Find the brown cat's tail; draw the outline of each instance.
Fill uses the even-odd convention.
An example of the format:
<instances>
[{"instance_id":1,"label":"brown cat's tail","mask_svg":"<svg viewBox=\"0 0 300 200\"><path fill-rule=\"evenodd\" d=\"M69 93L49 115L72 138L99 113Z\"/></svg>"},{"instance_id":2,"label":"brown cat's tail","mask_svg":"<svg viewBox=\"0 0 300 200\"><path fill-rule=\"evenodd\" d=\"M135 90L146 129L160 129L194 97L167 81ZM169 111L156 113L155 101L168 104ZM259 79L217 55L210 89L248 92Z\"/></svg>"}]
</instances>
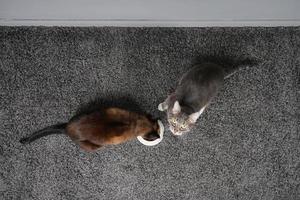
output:
<instances>
[{"instance_id":1,"label":"brown cat's tail","mask_svg":"<svg viewBox=\"0 0 300 200\"><path fill-rule=\"evenodd\" d=\"M62 124L58 124L47 127L41 130L35 132L29 136L27 137L22 138L20 141L20 143L24 144L28 144L42 137L47 136L53 134L64 134L67 123L60 123Z\"/></svg>"}]
</instances>

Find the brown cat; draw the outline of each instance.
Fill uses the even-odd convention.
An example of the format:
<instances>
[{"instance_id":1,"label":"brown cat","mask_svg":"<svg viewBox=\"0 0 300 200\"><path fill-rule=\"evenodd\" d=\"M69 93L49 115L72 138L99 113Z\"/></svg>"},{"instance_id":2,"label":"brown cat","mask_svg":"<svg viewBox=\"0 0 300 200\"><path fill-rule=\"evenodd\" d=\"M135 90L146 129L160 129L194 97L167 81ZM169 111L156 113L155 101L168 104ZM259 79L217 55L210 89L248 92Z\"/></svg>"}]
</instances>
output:
<instances>
[{"instance_id":1,"label":"brown cat","mask_svg":"<svg viewBox=\"0 0 300 200\"><path fill-rule=\"evenodd\" d=\"M73 117L68 123L59 124L47 127L34 133L28 137L23 138L19 141L24 144L28 144L35 140L48 135L55 134L67 134L75 143L79 144L81 148L89 152L94 151L105 145L113 145L122 143L135 138L141 135L144 139L152 141L159 138L159 126L157 120L152 120L149 116L138 114L137 113L114 107L102 109L86 114Z\"/></svg>"}]
</instances>

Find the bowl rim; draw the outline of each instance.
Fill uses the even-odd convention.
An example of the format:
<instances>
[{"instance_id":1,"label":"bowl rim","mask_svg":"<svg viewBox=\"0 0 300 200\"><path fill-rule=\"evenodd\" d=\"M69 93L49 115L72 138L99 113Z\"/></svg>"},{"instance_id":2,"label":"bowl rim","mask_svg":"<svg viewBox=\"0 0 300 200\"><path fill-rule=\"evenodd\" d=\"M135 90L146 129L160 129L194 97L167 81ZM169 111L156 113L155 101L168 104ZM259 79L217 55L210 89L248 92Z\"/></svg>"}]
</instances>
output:
<instances>
[{"instance_id":1,"label":"bowl rim","mask_svg":"<svg viewBox=\"0 0 300 200\"><path fill-rule=\"evenodd\" d=\"M159 120L157 120L159 127L159 134L160 138L156 139L157 140L151 141L146 140L141 136L139 136L137 137L138 141L147 146L153 146L158 144L162 141L164 132L164 127L163 123Z\"/></svg>"}]
</instances>

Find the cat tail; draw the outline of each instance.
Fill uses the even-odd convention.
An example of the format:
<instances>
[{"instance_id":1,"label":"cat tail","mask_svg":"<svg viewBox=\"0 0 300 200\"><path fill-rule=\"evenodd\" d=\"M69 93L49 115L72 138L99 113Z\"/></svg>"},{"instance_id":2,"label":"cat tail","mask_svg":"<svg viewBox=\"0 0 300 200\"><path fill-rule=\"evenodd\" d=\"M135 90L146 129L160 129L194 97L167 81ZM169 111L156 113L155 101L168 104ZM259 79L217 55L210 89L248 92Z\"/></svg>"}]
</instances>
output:
<instances>
[{"instance_id":1,"label":"cat tail","mask_svg":"<svg viewBox=\"0 0 300 200\"><path fill-rule=\"evenodd\" d=\"M253 66L254 66L258 65L258 61L249 59L245 59L247 60L244 60L240 62L235 64L234 69L226 68L225 68L224 72L225 70L225 75L224 79L230 78L230 77L239 72L243 70L247 70L251 68Z\"/></svg>"},{"instance_id":2,"label":"cat tail","mask_svg":"<svg viewBox=\"0 0 300 200\"><path fill-rule=\"evenodd\" d=\"M67 123L60 123L62 124L58 124L47 127L41 130L37 131L33 133L27 137L20 139L20 143L24 144L28 144L42 137L43 137L54 134L64 134Z\"/></svg>"}]
</instances>

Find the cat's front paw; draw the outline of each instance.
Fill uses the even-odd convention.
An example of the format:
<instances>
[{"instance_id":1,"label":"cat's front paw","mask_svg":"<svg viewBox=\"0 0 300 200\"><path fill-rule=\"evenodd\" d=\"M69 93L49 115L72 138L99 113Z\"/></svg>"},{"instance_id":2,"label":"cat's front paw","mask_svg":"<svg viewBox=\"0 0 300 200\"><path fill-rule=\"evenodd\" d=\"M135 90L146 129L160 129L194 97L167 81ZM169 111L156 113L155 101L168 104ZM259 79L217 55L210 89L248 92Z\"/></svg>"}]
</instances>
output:
<instances>
[{"instance_id":1,"label":"cat's front paw","mask_svg":"<svg viewBox=\"0 0 300 200\"><path fill-rule=\"evenodd\" d=\"M158 110L163 112L164 111L163 107L163 103L160 103L158 106Z\"/></svg>"}]
</instances>

